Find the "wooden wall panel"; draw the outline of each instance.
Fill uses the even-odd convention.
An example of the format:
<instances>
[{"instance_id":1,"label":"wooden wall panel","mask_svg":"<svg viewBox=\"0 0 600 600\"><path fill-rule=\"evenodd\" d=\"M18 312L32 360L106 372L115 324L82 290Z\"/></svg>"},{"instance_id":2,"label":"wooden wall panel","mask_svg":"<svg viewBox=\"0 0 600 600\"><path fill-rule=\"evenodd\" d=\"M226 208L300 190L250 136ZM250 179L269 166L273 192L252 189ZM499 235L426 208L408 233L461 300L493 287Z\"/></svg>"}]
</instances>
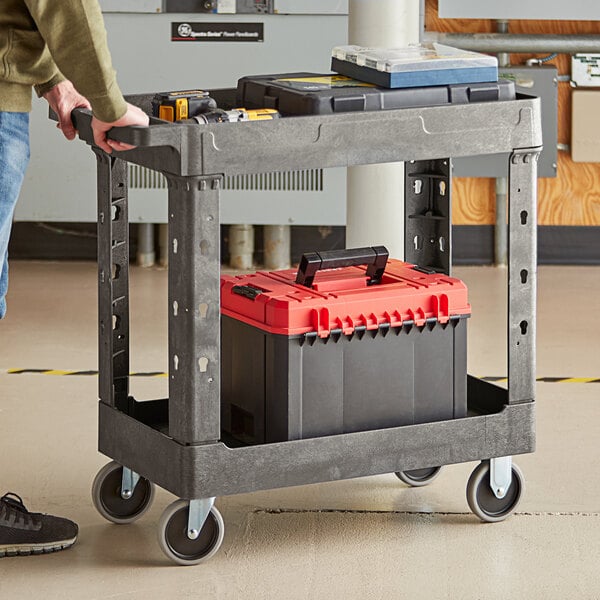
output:
<instances>
[{"instance_id":1,"label":"wooden wall panel","mask_svg":"<svg viewBox=\"0 0 600 600\"><path fill-rule=\"evenodd\" d=\"M453 223L459 225L469 224L480 225L494 223L495 219L495 180L487 178L454 178L452 190L452 209Z\"/></svg>"},{"instance_id":2,"label":"wooden wall panel","mask_svg":"<svg viewBox=\"0 0 600 600\"><path fill-rule=\"evenodd\" d=\"M558 152L558 177L539 180L539 223L545 225L600 225L600 163L573 163L568 152ZM456 178L453 190L454 223L459 224L490 224L494 222L494 181L489 179L472 179ZM600 21L518 21L509 22L510 33L552 34L600 34ZM438 0L426 0L426 29L432 31L478 33L496 32L496 24L493 20L443 19L438 18ZM559 86L558 103L558 139L560 143L570 144L571 116L571 89L568 82L560 82ZM559 74L570 74L570 56L560 55L550 63L557 67ZM515 54L511 56L511 63L517 65L536 55Z\"/></svg>"}]
</instances>

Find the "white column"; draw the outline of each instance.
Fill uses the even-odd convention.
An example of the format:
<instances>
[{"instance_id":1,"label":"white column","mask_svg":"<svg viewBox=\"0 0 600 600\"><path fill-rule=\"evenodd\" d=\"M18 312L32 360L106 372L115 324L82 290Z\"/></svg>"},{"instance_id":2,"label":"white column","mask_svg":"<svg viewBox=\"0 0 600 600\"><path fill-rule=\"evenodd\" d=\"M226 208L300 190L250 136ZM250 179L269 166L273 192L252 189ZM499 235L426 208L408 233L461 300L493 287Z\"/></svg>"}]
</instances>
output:
<instances>
[{"instance_id":1,"label":"white column","mask_svg":"<svg viewBox=\"0 0 600 600\"><path fill-rule=\"evenodd\" d=\"M404 258L404 163L391 163L387 164L352 167L348 169L346 248L376 245L385 245L393 258ZM349 44L372 47L400 47L419 42L420 26L420 0L349 0Z\"/></svg>"}]
</instances>

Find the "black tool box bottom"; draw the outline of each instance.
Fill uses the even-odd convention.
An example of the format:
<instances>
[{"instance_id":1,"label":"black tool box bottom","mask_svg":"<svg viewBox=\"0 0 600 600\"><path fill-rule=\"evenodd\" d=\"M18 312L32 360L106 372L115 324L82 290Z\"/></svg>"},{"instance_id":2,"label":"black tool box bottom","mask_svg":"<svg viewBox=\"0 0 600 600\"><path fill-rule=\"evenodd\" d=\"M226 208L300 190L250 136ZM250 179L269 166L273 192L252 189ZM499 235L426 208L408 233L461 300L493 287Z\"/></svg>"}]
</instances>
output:
<instances>
[{"instance_id":1,"label":"black tool box bottom","mask_svg":"<svg viewBox=\"0 0 600 600\"><path fill-rule=\"evenodd\" d=\"M421 327L408 326L356 332L352 336L334 335L324 338L273 334L224 315L222 321L222 429L244 443L269 443L466 417L467 411L466 376L466 317L453 318L447 324L429 323Z\"/></svg>"}]
</instances>

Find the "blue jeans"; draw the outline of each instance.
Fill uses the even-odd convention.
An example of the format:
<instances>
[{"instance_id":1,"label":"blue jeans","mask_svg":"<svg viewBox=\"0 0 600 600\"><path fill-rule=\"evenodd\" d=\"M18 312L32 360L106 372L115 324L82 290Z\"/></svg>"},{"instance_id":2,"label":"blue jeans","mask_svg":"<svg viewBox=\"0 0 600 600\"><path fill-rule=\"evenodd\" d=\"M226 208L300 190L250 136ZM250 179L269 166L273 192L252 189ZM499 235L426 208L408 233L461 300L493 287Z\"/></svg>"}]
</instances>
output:
<instances>
[{"instance_id":1,"label":"blue jeans","mask_svg":"<svg viewBox=\"0 0 600 600\"><path fill-rule=\"evenodd\" d=\"M5 112L0 111L0 319L4 317L6 310L6 296L8 285L8 246L14 210L21 188L30 154L29 143L29 113Z\"/></svg>"}]
</instances>

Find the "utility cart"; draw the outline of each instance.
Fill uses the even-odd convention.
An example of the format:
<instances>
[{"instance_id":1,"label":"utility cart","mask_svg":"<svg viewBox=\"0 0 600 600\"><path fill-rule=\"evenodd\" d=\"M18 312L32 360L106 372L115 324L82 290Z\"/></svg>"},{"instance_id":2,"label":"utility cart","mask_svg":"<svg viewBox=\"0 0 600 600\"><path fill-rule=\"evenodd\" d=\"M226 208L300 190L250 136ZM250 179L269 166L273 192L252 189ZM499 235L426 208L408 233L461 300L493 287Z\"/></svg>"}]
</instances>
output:
<instances>
[{"instance_id":1,"label":"utility cart","mask_svg":"<svg viewBox=\"0 0 600 600\"><path fill-rule=\"evenodd\" d=\"M109 156L95 147L98 169L99 358L99 450L113 460L97 474L92 492L97 510L112 523L130 523L150 507L155 483L181 498L166 509L159 522L159 540L164 553L177 563L196 564L215 554L223 539L224 523L214 503L219 496L394 472L412 486L428 484L443 465L480 460L466 487L471 510L484 521L502 521L516 509L525 481L510 457L535 450L536 168L542 142L539 99L517 95L515 100L300 117L241 123L173 124L152 120L149 127L113 129L109 137L138 146L135 150ZM405 260L438 273L451 274L451 158L506 152L509 160L508 390L471 376L467 377L467 414L463 418L246 446L227 442L221 427L220 239L219 198L224 176L402 161L406 161ZM129 395L129 331L127 161L160 172L168 181L169 244L168 301L169 398L139 402ZM80 137L92 146L91 114L77 110L74 115ZM221 107L233 107L234 89L211 92ZM151 95L127 98L150 113Z\"/></svg>"}]
</instances>

